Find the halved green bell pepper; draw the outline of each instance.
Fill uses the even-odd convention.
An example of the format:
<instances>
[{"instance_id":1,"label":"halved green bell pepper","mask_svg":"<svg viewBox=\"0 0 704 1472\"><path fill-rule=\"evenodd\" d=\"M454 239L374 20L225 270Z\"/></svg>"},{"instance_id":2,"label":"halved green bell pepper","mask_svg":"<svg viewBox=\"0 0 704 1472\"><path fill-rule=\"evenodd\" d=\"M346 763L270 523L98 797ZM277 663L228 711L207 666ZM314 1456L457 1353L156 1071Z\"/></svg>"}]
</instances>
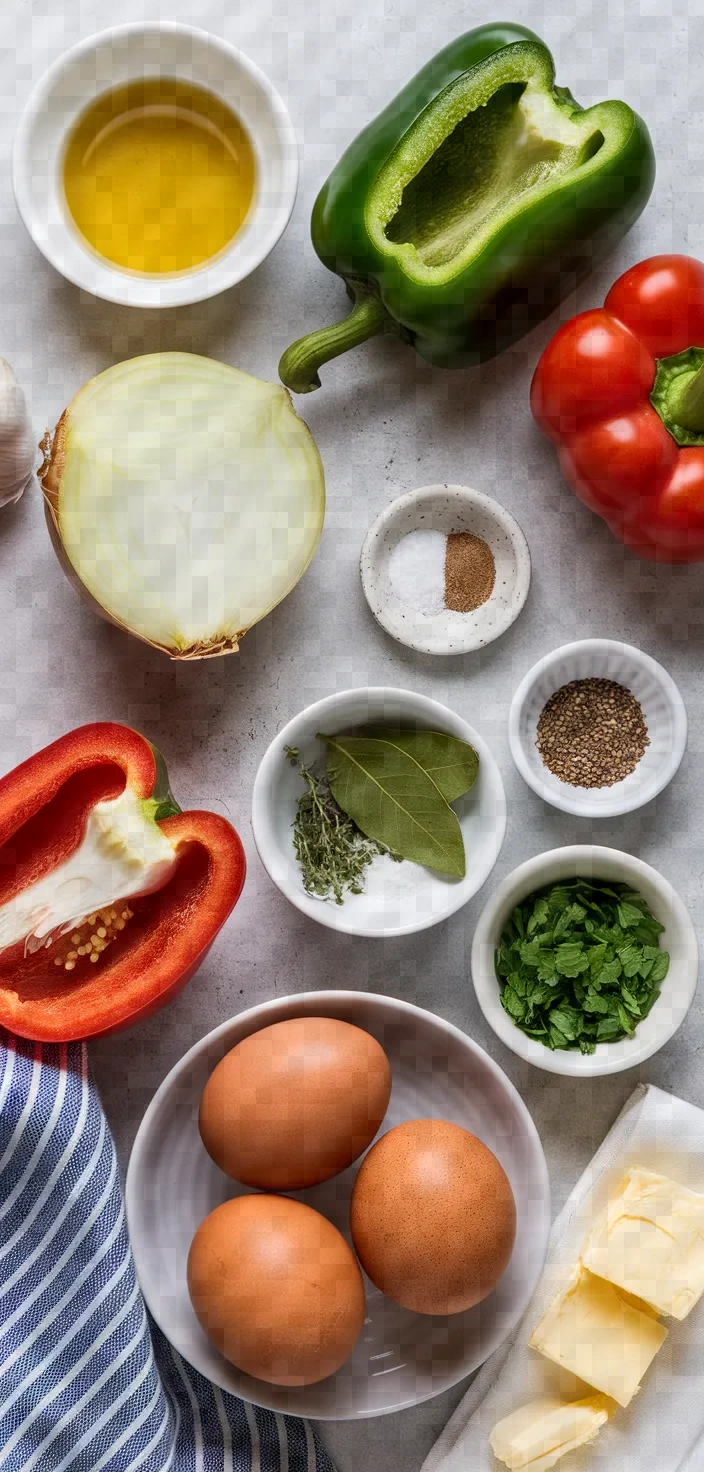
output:
<instances>
[{"instance_id":1,"label":"halved green bell pepper","mask_svg":"<svg viewBox=\"0 0 704 1472\"><path fill-rule=\"evenodd\" d=\"M555 86L553 58L538 37L520 25L498 24L476 28L447 46L353 142L319 193L312 215L312 242L323 264L344 278L355 305L346 320L298 340L283 355L279 369L282 381L296 393L318 388L320 365L381 330L395 329L429 362L444 367L468 366L496 354L521 337L556 305L633 224L649 198L654 178L654 155L646 124L624 103L610 100L582 110L566 89Z\"/></svg>"}]
</instances>

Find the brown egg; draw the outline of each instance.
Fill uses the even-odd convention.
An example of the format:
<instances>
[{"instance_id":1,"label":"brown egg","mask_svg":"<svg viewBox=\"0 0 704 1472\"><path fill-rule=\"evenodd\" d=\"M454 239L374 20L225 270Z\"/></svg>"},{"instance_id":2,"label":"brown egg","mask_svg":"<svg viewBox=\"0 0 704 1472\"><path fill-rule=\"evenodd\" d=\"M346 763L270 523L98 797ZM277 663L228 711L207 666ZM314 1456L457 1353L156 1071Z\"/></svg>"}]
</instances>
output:
<instances>
[{"instance_id":1,"label":"brown egg","mask_svg":"<svg viewBox=\"0 0 704 1472\"><path fill-rule=\"evenodd\" d=\"M277 1385L296 1386L312 1384L334 1373L352 1352L365 1322L365 1297L362 1276L352 1250L334 1225L310 1207L284 1197L255 1194L232 1199L211 1212L195 1233L188 1259L188 1286L193 1308L204 1331L227 1359L249 1375Z\"/></svg>"},{"instance_id":2,"label":"brown egg","mask_svg":"<svg viewBox=\"0 0 704 1472\"><path fill-rule=\"evenodd\" d=\"M405 1307L426 1314L453 1314L474 1306L490 1293L508 1265L515 1237L516 1211L510 1183L499 1161L479 1139L456 1124L432 1119L421 1119L404 1123L390 1130L374 1145L360 1167L351 1198L352 1239L365 1271L379 1289Z\"/></svg>"},{"instance_id":3,"label":"brown egg","mask_svg":"<svg viewBox=\"0 0 704 1472\"><path fill-rule=\"evenodd\" d=\"M294 1190L319 1183L345 1169L369 1146L387 1110L392 1085L389 1062L379 1043L366 1031L336 1019L303 1017L271 1025L246 1038L225 1056L212 1073L202 1096L199 1123L202 1140L210 1156L225 1173L241 1183L267 1190Z\"/></svg>"}]
</instances>

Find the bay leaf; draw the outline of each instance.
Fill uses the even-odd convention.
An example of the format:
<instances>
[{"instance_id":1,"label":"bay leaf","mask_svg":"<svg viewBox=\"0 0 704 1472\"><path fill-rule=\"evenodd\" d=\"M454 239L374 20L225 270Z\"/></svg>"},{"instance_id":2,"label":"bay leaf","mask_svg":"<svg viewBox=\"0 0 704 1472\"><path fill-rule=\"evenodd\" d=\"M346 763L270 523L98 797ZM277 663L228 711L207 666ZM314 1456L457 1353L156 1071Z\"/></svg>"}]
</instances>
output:
<instances>
[{"instance_id":1,"label":"bay leaf","mask_svg":"<svg viewBox=\"0 0 704 1472\"><path fill-rule=\"evenodd\" d=\"M470 744L442 732L381 727L361 728L357 734L388 742L399 747L412 757L434 781L446 802L450 803L470 790L477 778L479 766L479 756Z\"/></svg>"},{"instance_id":2,"label":"bay leaf","mask_svg":"<svg viewBox=\"0 0 704 1472\"><path fill-rule=\"evenodd\" d=\"M427 772L399 745L367 736L328 736L318 732L318 738L327 746L327 776L335 799L366 836L379 842L401 857L460 878L465 876L465 855L463 838L458 819Z\"/></svg>"}]
</instances>

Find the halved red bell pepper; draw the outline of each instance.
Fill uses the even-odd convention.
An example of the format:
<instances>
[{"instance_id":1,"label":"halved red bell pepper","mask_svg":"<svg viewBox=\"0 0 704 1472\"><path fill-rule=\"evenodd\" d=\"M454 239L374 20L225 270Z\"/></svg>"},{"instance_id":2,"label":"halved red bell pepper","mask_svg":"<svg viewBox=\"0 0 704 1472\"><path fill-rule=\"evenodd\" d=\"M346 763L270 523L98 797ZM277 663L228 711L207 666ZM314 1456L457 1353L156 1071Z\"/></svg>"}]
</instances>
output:
<instances>
[{"instance_id":1,"label":"halved red bell pepper","mask_svg":"<svg viewBox=\"0 0 704 1472\"><path fill-rule=\"evenodd\" d=\"M176 850L176 862L163 887L130 900L126 919L101 946L96 962L75 952L68 968L56 959L72 944L70 935L52 938L52 944L29 951L24 941L0 950L0 1024L19 1035L42 1041L65 1041L110 1033L142 1020L176 995L194 974L242 891L246 860L240 838L229 821L208 811L181 812L170 793L163 760L146 739L130 728L114 723L96 723L76 729L49 745L0 780L0 907L53 871L80 847L91 811L98 803L118 797L128 786L140 802L151 800L149 812Z\"/></svg>"},{"instance_id":2,"label":"halved red bell pepper","mask_svg":"<svg viewBox=\"0 0 704 1472\"><path fill-rule=\"evenodd\" d=\"M603 308L582 313L560 327L540 358L531 387L531 408L539 427L557 445L561 468L576 494L605 520L613 532L637 555L656 561L685 562L704 560L704 264L679 254L653 257L627 270L609 291Z\"/></svg>"}]
</instances>

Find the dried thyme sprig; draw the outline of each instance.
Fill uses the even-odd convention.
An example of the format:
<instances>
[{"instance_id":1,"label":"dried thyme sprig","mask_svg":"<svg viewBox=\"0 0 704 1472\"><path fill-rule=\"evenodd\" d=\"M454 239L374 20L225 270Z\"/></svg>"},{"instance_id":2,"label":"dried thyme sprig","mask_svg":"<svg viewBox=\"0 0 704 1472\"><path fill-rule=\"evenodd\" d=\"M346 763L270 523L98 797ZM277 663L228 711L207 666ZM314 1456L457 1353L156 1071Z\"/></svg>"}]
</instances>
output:
<instances>
[{"instance_id":1,"label":"dried thyme sprig","mask_svg":"<svg viewBox=\"0 0 704 1472\"><path fill-rule=\"evenodd\" d=\"M316 775L300 762L298 748L285 747L291 765L298 768L307 788L298 800L296 817L293 824L295 853L301 868L304 888L307 892L323 899L333 898L337 904L342 904L345 890L355 894L363 893L363 872L376 855L387 852L383 846L365 837L354 822L339 806L331 792L326 777Z\"/></svg>"}]
</instances>

